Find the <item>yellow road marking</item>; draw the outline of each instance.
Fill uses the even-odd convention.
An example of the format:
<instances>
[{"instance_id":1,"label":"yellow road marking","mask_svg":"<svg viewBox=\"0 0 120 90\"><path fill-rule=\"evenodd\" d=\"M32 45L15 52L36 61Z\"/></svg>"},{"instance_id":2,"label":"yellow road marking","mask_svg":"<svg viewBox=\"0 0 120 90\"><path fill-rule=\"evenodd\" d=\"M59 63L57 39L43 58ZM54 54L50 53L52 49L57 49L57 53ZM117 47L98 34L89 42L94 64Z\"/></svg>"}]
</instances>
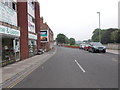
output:
<instances>
[{"instance_id":1,"label":"yellow road marking","mask_svg":"<svg viewBox=\"0 0 120 90\"><path fill-rule=\"evenodd\" d=\"M25 74L23 75L25 76L22 76L11 84L11 86L10 84L7 88L12 88L13 87L21 81L31 73L36 69L36 68L32 70L30 70L32 71ZM7 90L8 90L9 89L7 89Z\"/></svg>"}]
</instances>

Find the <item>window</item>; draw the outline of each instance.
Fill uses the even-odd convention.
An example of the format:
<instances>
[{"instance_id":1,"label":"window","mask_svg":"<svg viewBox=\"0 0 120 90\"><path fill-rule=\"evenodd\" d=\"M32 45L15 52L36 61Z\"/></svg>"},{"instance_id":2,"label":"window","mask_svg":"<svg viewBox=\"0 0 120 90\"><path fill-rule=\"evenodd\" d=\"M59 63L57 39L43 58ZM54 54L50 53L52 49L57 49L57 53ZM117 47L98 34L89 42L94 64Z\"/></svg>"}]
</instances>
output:
<instances>
[{"instance_id":1,"label":"window","mask_svg":"<svg viewBox=\"0 0 120 90\"><path fill-rule=\"evenodd\" d=\"M35 22L34 18L30 15L28 13L28 20L34 23L35 23Z\"/></svg>"},{"instance_id":2,"label":"window","mask_svg":"<svg viewBox=\"0 0 120 90\"><path fill-rule=\"evenodd\" d=\"M12 3L12 7L15 11L16 9L16 5L13 1Z\"/></svg>"},{"instance_id":3,"label":"window","mask_svg":"<svg viewBox=\"0 0 120 90\"><path fill-rule=\"evenodd\" d=\"M34 5L34 2L32 2L32 5Z\"/></svg>"},{"instance_id":4,"label":"window","mask_svg":"<svg viewBox=\"0 0 120 90\"><path fill-rule=\"evenodd\" d=\"M32 17L32 22L35 23L34 17L33 19Z\"/></svg>"},{"instance_id":5,"label":"window","mask_svg":"<svg viewBox=\"0 0 120 90\"><path fill-rule=\"evenodd\" d=\"M8 2L5 1L5 5L8 6L9 5Z\"/></svg>"},{"instance_id":6,"label":"window","mask_svg":"<svg viewBox=\"0 0 120 90\"><path fill-rule=\"evenodd\" d=\"M11 8L16 11L16 3L12 0L4 0L5 5Z\"/></svg>"},{"instance_id":7,"label":"window","mask_svg":"<svg viewBox=\"0 0 120 90\"><path fill-rule=\"evenodd\" d=\"M28 20L32 22L32 18L28 13Z\"/></svg>"}]
</instances>

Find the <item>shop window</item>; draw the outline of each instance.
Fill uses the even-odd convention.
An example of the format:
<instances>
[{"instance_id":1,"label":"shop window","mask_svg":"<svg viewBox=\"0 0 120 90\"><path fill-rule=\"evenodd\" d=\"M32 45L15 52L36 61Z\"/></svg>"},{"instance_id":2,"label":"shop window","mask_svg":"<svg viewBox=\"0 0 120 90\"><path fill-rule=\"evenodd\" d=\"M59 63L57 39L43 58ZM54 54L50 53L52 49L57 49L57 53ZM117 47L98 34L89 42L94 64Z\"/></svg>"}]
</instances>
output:
<instances>
[{"instance_id":1,"label":"shop window","mask_svg":"<svg viewBox=\"0 0 120 90\"><path fill-rule=\"evenodd\" d=\"M29 40L29 57L33 56L37 54L37 48L36 41L34 40Z\"/></svg>"},{"instance_id":2,"label":"shop window","mask_svg":"<svg viewBox=\"0 0 120 90\"><path fill-rule=\"evenodd\" d=\"M16 39L8 37L3 37L2 40L2 66L4 66L15 62L19 60L20 56L20 52L19 43L19 39Z\"/></svg>"}]
</instances>

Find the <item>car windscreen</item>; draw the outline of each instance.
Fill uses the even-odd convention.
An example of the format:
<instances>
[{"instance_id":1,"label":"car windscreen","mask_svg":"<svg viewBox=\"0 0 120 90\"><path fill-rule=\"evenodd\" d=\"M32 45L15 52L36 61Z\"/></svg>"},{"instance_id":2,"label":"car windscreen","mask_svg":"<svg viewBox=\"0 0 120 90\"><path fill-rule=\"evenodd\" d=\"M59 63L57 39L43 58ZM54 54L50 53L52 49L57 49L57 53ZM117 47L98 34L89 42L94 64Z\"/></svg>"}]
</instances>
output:
<instances>
[{"instance_id":1,"label":"car windscreen","mask_svg":"<svg viewBox=\"0 0 120 90\"><path fill-rule=\"evenodd\" d=\"M93 43L94 46L104 46L100 43Z\"/></svg>"}]
</instances>

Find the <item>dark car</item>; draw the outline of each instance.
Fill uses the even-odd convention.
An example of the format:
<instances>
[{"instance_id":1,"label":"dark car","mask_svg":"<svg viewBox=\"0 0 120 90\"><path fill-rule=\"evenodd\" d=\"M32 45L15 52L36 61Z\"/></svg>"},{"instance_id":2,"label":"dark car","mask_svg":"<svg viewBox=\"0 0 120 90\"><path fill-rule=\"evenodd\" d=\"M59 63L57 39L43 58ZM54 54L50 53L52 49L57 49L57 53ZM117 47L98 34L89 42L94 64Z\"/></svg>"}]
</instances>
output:
<instances>
[{"instance_id":1,"label":"dark car","mask_svg":"<svg viewBox=\"0 0 120 90\"><path fill-rule=\"evenodd\" d=\"M105 53L106 51L106 47L104 46L99 42L91 42L89 45L88 51L90 52L94 52L92 53L97 52L101 52Z\"/></svg>"},{"instance_id":2,"label":"dark car","mask_svg":"<svg viewBox=\"0 0 120 90\"><path fill-rule=\"evenodd\" d=\"M44 50L43 49L39 49L37 54L40 55L44 53Z\"/></svg>"}]
</instances>

